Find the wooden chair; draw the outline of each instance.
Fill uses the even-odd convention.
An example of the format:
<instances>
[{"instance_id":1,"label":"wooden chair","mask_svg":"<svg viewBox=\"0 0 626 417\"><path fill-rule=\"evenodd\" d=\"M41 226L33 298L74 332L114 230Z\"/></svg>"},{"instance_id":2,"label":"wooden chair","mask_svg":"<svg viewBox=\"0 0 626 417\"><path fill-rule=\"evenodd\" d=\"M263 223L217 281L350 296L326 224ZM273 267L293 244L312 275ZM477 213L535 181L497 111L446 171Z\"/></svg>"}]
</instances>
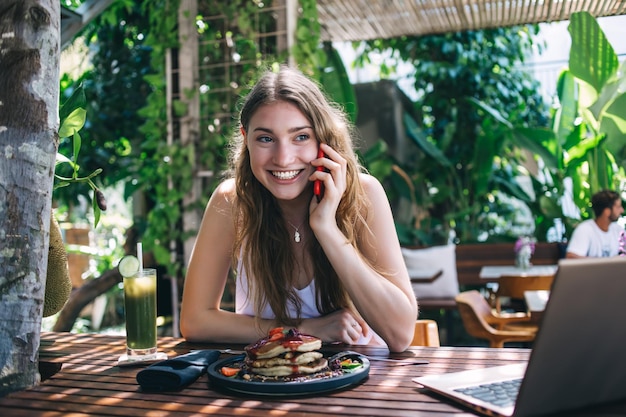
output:
<instances>
[{"instance_id":1,"label":"wooden chair","mask_svg":"<svg viewBox=\"0 0 626 417\"><path fill-rule=\"evenodd\" d=\"M524 313L500 314L495 314L488 302L479 292L475 290L461 292L456 298L457 305L463 323L466 330L471 336L488 341L490 347L497 348L503 348L505 342L519 342L532 341L536 338L537 326L529 323L530 317Z\"/></svg>"},{"instance_id":2,"label":"wooden chair","mask_svg":"<svg viewBox=\"0 0 626 417\"><path fill-rule=\"evenodd\" d=\"M436 321L427 319L420 319L416 321L413 340L411 343L411 346L417 346L440 347L440 340L438 331L438 327Z\"/></svg>"},{"instance_id":3,"label":"wooden chair","mask_svg":"<svg viewBox=\"0 0 626 417\"><path fill-rule=\"evenodd\" d=\"M495 309L499 314L502 310L502 298L505 297L516 300L524 300L524 291L537 290L550 290L554 279L554 275L513 276L502 275L498 281L498 287L495 296Z\"/></svg>"}]
</instances>

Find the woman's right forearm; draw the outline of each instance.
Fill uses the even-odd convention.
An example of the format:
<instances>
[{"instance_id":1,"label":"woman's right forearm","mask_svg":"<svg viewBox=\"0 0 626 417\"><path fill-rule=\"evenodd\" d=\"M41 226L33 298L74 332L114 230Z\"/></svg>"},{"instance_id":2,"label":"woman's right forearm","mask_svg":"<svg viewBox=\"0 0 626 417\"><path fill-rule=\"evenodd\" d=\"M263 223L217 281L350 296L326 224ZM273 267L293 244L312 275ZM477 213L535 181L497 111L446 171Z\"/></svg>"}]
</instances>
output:
<instances>
[{"instance_id":1,"label":"woman's right forearm","mask_svg":"<svg viewBox=\"0 0 626 417\"><path fill-rule=\"evenodd\" d=\"M181 314L180 329L182 334L185 339L191 342L212 343L251 343L262 337L266 336L269 330L277 325L274 320L257 320L253 317L222 310L216 310L212 309L201 313L191 314Z\"/></svg>"}]
</instances>

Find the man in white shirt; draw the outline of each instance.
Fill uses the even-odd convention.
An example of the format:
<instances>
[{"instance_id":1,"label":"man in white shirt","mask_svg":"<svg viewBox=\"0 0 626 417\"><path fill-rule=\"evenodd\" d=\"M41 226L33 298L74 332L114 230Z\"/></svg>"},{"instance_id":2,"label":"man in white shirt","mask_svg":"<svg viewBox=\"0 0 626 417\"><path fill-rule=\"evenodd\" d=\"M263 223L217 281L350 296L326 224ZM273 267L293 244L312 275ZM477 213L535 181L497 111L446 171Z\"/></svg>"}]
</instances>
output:
<instances>
[{"instance_id":1,"label":"man in white shirt","mask_svg":"<svg viewBox=\"0 0 626 417\"><path fill-rule=\"evenodd\" d=\"M617 222L624 211L621 198L619 194L613 191L603 190L593 195L591 199L592 208L596 219L589 219L582 222L577 226L573 233L567 249L566 258L594 257L607 257L619 255L621 235L624 230Z\"/></svg>"}]
</instances>

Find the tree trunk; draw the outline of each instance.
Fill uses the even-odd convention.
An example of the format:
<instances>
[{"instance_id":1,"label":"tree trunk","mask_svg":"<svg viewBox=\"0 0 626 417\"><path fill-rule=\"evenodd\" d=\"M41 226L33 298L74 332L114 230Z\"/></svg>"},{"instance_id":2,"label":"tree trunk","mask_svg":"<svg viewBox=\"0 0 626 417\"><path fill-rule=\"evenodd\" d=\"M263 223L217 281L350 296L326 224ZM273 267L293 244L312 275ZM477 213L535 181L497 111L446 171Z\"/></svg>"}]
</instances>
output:
<instances>
[{"instance_id":1,"label":"tree trunk","mask_svg":"<svg viewBox=\"0 0 626 417\"><path fill-rule=\"evenodd\" d=\"M60 2L56 0L1 0L0 12L0 396L38 384L38 355L48 253L53 177L58 141L58 122L60 38Z\"/></svg>"},{"instance_id":2,"label":"tree trunk","mask_svg":"<svg viewBox=\"0 0 626 417\"><path fill-rule=\"evenodd\" d=\"M114 268L105 272L98 278L88 281L73 292L57 318L52 330L56 332L70 332L75 322L83 308L91 302L97 297L110 289L118 283L122 281L122 277L119 273L118 269Z\"/></svg>"}]
</instances>

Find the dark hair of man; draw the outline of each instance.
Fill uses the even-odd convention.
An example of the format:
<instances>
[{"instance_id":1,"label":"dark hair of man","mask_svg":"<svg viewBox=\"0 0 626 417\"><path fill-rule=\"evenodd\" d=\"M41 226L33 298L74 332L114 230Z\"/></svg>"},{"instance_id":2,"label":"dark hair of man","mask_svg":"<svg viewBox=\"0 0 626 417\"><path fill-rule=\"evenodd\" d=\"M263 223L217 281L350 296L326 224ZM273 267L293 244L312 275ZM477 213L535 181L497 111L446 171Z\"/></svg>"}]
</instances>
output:
<instances>
[{"instance_id":1,"label":"dark hair of man","mask_svg":"<svg viewBox=\"0 0 626 417\"><path fill-rule=\"evenodd\" d=\"M594 212L595 217L598 218L603 212L607 208L611 209L617 200L620 199L620 195L614 191L608 190L603 190L596 193L592 196L591 201L592 208Z\"/></svg>"}]
</instances>

